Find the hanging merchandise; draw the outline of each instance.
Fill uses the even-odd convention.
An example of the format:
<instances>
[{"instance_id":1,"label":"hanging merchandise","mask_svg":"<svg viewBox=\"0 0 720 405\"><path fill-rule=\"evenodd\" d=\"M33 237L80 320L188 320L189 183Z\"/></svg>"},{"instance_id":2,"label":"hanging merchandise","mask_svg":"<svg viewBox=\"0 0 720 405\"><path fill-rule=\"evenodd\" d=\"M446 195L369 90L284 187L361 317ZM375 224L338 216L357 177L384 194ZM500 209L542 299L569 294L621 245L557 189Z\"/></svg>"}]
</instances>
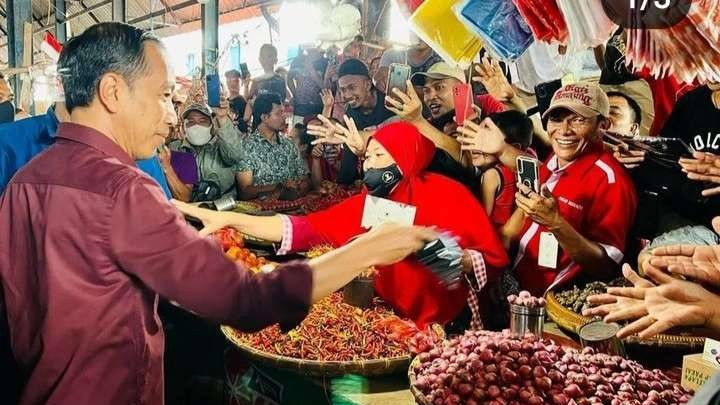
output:
<instances>
[{"instance_id":1,"label":"hanging merchandise","mask_svg":"<svg viewBox=\"0 0 720 405\"><path fill-rule=\"evenodd\" d=\"M425 0L397 0L398 5L403 9L407 9L411 13L415 11L423 2Z\"/></svg>"},{"instance_id":2,"label":"hanging merchandise","mask_svg":"<svg viewBox=\"0 0 720 405\"><path fill-rule=\"evenodd\" d=\"M533 36L529 27L511 0L466 0L457 5L455 9L462 22L472 31L482 38L486 46L492 50L498 56L507 61L515 61L533 43Z\"/></svg>"},{"instance_id":3,"label":"hanging merchandise","mask_svg":"<svg viewBox=\"0 0 720 405\"><path fill-rule=\"evenodd\" d=\"M720 82L720 43L718 39L719 32L717 27L720 22L720 0L693 0L688 15L671 27L663 29L628 29L628 49L626 59L637 72L646 68L653 77L660 78L672 75L682 82L691 83L697 80L702 83L713 82ZM638 15L633 15L633 26L640 26Z\"/></svg>"},{"instance_id":4,"label":"hanging merchandise","mask_svg":"<svg viewBox=\"0 0 720 405\"><path fill-rule=\"evenodd\" d=\"M558 7L564 16L568 26L569 36L567 44L569 52L593 48L606 43L616 30L618 26L611 20L607 16L600 0L557 0Z\"/></svg>"},{"instance_id":5,"label":"hanging merchandise","mask_svg":"<svg viewBox=\"0 0 720 405\"><path fill-rule=\"evenodd\" d=\"M467 68L477 56L482 46L482 42L478 36L467 28L458 18L452 8L465 0L425 0L417 9L410 18L408 22L411 29L416 35L426 43L447 62Z\"/></svg>"},{"instance_id":6,"label":"hanging merchandise","mask_svg":"<svg viewBox=\"0 0 720 405\"><path fill-rule=\"evenodd\" d=\"M558 7L556 0L512 0L520 14L525 20L532 32L535 40L549 43L553 42L566 43L568 36L568 29L565 18Z\"/></svg>"}]
</instances>

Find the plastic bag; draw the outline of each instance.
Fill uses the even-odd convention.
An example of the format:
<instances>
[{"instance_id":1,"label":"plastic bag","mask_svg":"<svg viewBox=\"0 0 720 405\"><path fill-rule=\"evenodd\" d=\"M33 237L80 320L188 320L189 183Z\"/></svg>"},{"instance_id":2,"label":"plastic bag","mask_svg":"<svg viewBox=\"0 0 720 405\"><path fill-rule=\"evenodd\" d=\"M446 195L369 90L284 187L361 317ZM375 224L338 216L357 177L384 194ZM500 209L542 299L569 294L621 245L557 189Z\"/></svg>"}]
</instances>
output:
<instances>
[{"instance_id":1,"label":"plastic bag","mask_svg":"<svg viewBox=\"0 0 720 405\"><path fill-rule=\"evenodd\" d=\"M569 35L568 40L568 51L573 51L582 50L595 47L605 43L610 38L617 28L616 24L608 18L603 8L600 0L557 0L557 4L564 16L568 26Z\"/></svg>"},{"instance_id":2,"label":"plastic bag","mask_svg":"<svg viewBox=\"0 0 720 405\"><path fill-rule=\"evenodd\" d=\"M468 28L472 30L484 40L486 46L490 48L501 58L508 61L515 61L533 43L533 36L530 28L518 11L512 0L466 0L455 7L458 15Z\"/></svg>"},{"instance_id":3,"label":"plastic bag","mask_svg":"<svg viewBox=\"0 0 720 405\"><path fill-rule=\"evenodd\" d=\"M459 65L463 68L467 68L477 56L483 45L481 38L471 31L462 23L454 12L453 7L464 0L425 0L412 15L408 22L412 31L425 42L448 63Z\"/></svg>"},{"instance_id":4,"label":"plastic bag","mask_svg":"<svg viewBox=\"0 0 720 405\"><path fill-rule=\"evenodd\" d=\"M537 41L543 41L549 43L556 41L562 44L566 43L568 36L568 29L565 18L560 11L555 0L512 0L518 11L525 20Z\"/></svg>"}]
</instances>

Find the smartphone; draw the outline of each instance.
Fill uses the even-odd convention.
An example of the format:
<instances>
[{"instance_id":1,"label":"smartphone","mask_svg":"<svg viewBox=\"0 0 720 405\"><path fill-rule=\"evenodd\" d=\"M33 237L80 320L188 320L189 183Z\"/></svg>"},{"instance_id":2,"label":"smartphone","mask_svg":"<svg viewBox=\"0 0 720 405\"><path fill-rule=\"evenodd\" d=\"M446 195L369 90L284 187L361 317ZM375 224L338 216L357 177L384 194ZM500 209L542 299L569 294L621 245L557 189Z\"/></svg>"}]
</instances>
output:
<instances>
[{"instance_id":1,"label":"smartphone","mask_svg":"<svg viewBox=\"0 0 720 405\"><path fill-rule=\"evenodd\" d=\"M482 64L475 62L471 64L467 82L471 83L472 89L473 98L479 95L487 94L487 91L485 87L481 82L472 80L474 76L479 76L475 67Z\"/></svg>"},{"instance_id":2,"label":"smartphone","mask_svg":"<svg viewBox=\"0 0 720 405\"><path fill-rule=\"evenodd\" d=\"M243 79L246 79L250 77L250 73L248 68L247 63L240 63L239 67L240 69L241 75Z\"/></svg>"},{"instance_id":3,"label":"smartphone","mask_svg":"<svg viewBox=\"0 0 720 405\"><path fill-rule=\"evenodd\" d=\"M393 63L389 67L388 82L387 80L386 95L389 96L393 95L392 89L396 88L404 93L407 93L407 82L410 76L411 70L410 65Z\"/></svg>"},{"instance_id":4,"label":"smartphone","mask_svg":"<svg viewBox=\"0 0 720 405\"><path fill-rule=\"evenodd\" d=\"M468 84L458 84L452 88L455 107L455 119L458 126L463 125L464 121L470 117L473 113L473 107L471 86Z\"/></svg>"},{"instance_id":5,"label":"smartphone","mask_svg":"<svg viewBox=\"0 0 720 405\"><path fill-rule=\"evenodd\" d=\"M652 148L651 152L661 156L665 156L672 159L691 156L696 151L683 140L679 138L667 138L643 136L641 137L633 137L633 141L649 146Z\"/></svg>"},{"instance_id":6,"label":"smartphone","mask_svg":"<svg viewBox=\"0 0 720 405\"><path fill-rule=\"evenodd\" d=\"M220 94L221 92L220 79L218 74L211 74L206 76L207 93L208 103L209 107L220 107Z\"/></svg>"},{"instance_id":7,"label":"smartphone","mask_svg":"<svg viewBox=\"0 0 720 405\"><path fill-rule=\"evenodd\" d=\"M517 176L519 184L523 184L539 194L540 193L539 174L539 164L538 160L523 156L517 157Z\"/></svg>"}]
</instances>

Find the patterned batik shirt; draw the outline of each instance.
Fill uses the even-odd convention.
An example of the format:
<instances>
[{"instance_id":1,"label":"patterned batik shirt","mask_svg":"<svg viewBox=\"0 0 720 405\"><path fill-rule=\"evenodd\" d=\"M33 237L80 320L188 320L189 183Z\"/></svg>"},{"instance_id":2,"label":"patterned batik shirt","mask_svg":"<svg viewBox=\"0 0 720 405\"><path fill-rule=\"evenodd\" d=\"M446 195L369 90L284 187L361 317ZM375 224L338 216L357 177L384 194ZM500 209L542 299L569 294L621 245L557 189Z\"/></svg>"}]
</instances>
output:
<instances>
[{"instance_id":1,"label":"patterned batik shirt","mask_svg":"<svg viewBox=\"0 0 720 405\"><path fill-rule=\"evenodd\" d=\"M285 136L280 134L276 136L276 142L271 142L261 135L258 130L244 140L244 157L239 166L239 171L243 172L250 171L253 177L253 185L260 186L279 184L294 180L298 180L309 174L307 163L301 156L295 144Z\"/></svg>"}]
</instances>

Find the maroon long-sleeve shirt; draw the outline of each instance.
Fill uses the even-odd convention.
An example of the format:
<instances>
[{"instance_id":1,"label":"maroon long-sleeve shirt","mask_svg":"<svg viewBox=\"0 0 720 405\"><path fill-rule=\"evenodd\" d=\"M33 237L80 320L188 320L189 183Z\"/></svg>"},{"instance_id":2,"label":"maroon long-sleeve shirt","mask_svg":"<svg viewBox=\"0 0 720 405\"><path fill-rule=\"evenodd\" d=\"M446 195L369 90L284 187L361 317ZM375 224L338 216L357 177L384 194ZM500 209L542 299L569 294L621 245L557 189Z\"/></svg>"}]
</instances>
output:
<instances>
[{"instance_id":1,"label":"maroon long-sleeve shirt","mask_svg":"<svg viewBox=\"0 0 720 405\"><path fill-rule=\"evenodd\" d=\"M257 330L275 322L287 329L301 321L309 309L312 274L306 264L296 263L279 268L268 276L255 277L225 258L214 241L200 238L165 197L154 181L135 167L133 160L109 138L90 128L73 124L61 124L56 143L18 172L0 200L0 311L6 311L13 353L26 381L19 404L162 404L164 335L156 311L158 294L210 320L231 324L245 330Z\"/></svg>"}]
</instances>

